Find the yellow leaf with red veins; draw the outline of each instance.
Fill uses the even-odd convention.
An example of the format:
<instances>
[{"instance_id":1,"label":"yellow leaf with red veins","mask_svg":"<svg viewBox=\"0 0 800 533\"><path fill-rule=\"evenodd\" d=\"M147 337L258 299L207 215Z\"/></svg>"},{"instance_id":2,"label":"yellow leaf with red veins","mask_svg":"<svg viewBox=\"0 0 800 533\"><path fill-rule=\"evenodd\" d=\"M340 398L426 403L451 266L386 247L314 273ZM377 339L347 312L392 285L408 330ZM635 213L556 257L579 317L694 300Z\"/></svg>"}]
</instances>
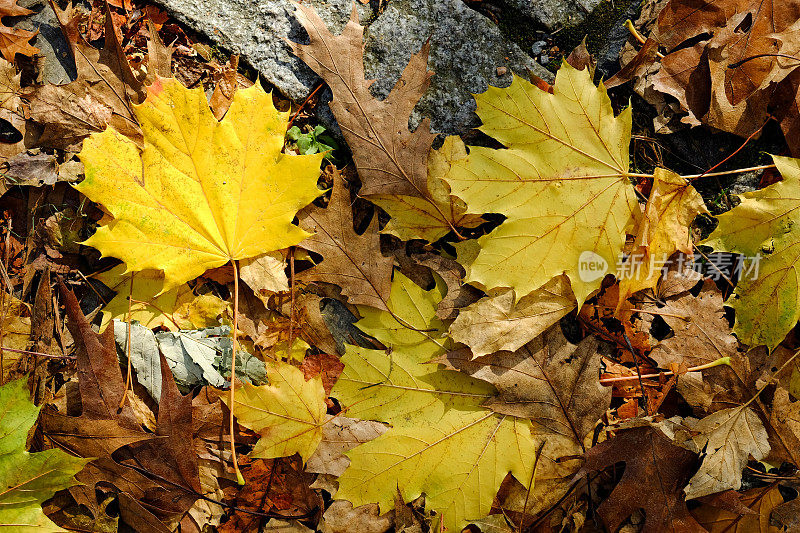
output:
<instances>
[{"instance_id":1,"label":"yellow leaf with red veins","mask_svg":"<svg viewBox=\"0 0 800 533\"><path fill-rule=\"evenodd\" d=\"M452 169L444 179L449 183L452 193L466 202L468 214L498 213L508 217L499 227L478 239L481 249L474 261L466 267L467 281L487 289L506 287L514 289L517 298L522 298L563 273L568 277L579 307L600 285L609 265L614 265L625 243L626 231L632 227L632 214L638 205L629 177L630 107L616 117L605 89L594 85L587 71L579 71L565 63L558 72L552 94L541 90L524 79L516 77L508 88L490 87L485 93L476 95L477 113L483 122L480 130L505 146L500 149L472 146L466 158L454 161ZM585 264L598 265L589 272L580 267Z\"/></svg>"}]
</instances>

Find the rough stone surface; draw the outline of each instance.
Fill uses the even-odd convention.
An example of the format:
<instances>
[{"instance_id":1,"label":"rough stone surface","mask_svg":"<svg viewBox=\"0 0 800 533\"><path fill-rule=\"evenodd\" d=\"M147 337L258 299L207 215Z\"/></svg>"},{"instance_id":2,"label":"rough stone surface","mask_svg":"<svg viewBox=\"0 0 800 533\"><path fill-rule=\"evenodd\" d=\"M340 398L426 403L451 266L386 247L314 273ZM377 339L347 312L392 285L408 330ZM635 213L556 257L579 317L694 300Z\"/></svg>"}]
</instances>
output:
<instances>
[{"instance_id":1,"label":"rough stone surface","mask_svg":"<svg viewBox=\"0 0 800 533\"><path fill-rule=\"evenodd\" d=\"M17 5L33 10L34 14L27 16L7 18L9 22L19 21L12 25L16 28L40 32L31 43L40 49L41 58L39 64L41 82L59 85L68 83L77 77L74 61L55 14L46 0L20 0Z\"/></svg>"},{"instance_id":2,"label":"rough stone surface","mask_svg":"<svg viewBox=\"0 0 800 533\"><path fill-rule=\"evenodd\" d=\"M478 124L472 93L486 92L489 85L507 87L512 81L511 71L528 78L528 70L543 78L552 79L552 74L503 37L497 26L482 15L466 6L461 0L393 0L368 29L365 52L365 75L376 79L373 89L378 96L385 96L391 89L409 60L411 53L419 50L427 39L432 39L428 67L435 73L430 88L420 101L411 120L412 127L416 126L422 115L431 117L431 127L434 131L451 134L459 133ZM505 74L498 76L499 67L505 68Z\"/></svg>"},{"instance_id":3,"label":"rough stone surface","mask_svg":"<svg viewBox=\"0 0 800 533\"><path fill-rule=\"evenodd\" d=\"M582 23L591 12L600 4L603 0L503 0L507 7L516 11L521 15L546 27L551 31L561 28L573 26Z\"/></svg>"},{"instance_id":4,"label":"rough stone surface","mask_svg":"<svg viewBox=\"0 0 800 533\"><path fill-rule=\"evenodd\" d=\"M471 93L484 92L489 85L507 86L512 81L511 70L525 77L529 69L544 79L552 78L551 74L504 37L493 23L458 0L391 0L377 19L371 5L356 4L362 24L367 25L365 59L366 74L378 80L374 86L377 95L386 95L399 77L412 52L417 52L427 39L431 38L429 69L436 72L432 85L412 117L411 124L415 128L422 115L431 117L431 128L444 134L460 133L478 124ZM187 25L207 35L224 48L239 54L285 95L295 100L302 100L319 81L316 75L292 54L286 39L304 42L306 37L288 0L157 0L170 12ZM339 31L350 17L351 0L317 0L312 2L332 31ZM507 67L507 74L497 76L497 67ZM325 110L320 110L326 123Z\"/></svg>"}]
</instances>

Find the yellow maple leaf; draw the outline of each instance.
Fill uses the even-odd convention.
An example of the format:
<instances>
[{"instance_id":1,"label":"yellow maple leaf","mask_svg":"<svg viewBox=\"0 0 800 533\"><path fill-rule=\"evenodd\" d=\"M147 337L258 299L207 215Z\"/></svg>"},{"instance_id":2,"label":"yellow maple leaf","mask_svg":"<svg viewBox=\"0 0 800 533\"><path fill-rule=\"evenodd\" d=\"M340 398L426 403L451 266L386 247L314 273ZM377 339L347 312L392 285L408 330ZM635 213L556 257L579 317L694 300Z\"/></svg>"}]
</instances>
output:
<instances>
[{"instance_id":1,"label":"yellow maple leaf","mask_svg":"<svg viewBox=\"0 0 800 533\"><path fill-rule=\"evenodd\" d=\"M80 157L85 166L86 179L76 187L91 200L102 204L115 218L84 243L101 251L103 255L121 258L131 270L160 269L165 273L164 292L232 260L244 259L297 244L309 234L291 223L297 211L322 193L316 186L322 155L301 156L282 153L287 115L276 110L269 95L257 85L236 92L230 108L222 121L217 121L210 110L202 88L187 90L177 80L158 78L148 89L148 98L134 109L144 136L144 147L141 152L134 143L111 128L86 139Z\"/></svg>"},{"instance_id":2,"label":"yellow maple leaf","mask_svg":"<svg viewBox=\"0 0 800 533\"><path fill-rule=\"evenodd\" d=\"M132 294L131 319L151 329L162 326L174 331L178 329L197 329L219 325L219 318L226 310L229 304L213 294L198 295L186 284L163 292L164 272L150 269L134 273L133 289L132 293L130 287L131 272L126 272L126 265L122 264L92 277L118 293L115 297L102 308L101 333L115 318L126 322L128 314L128 295Z\"/></svg>"},{"instance_id":3,"label":"yellow maple leaf","mask_svg":"<svg viewBox=\"0 0 800 533\"><path fill-rule=\"evenodd\" d=\"M383 514L394 506L398 489L406 502L424 493L428 508L438 511L447 531L460 531L470 521L488 514L495 494L509 471L524 485L529 484L537 450L537 439L527 421L490 412L480 405L492 397L495 388L462 373L444 369L430 363L432 359L445 353L448 345L445 326L436 316L436 307L442 297L443 286L426 291L397 271L388 305L391 313L364 306L358 307L363 316L358 327L390 348L390 352L349 346L342 360L345 367L331 394L347 407L349 416L389 423L393 427L381 436L346 452L351 464L339 479L337 498L351 501L355 507L377 501ZM549 465L537 468L537 476L553 474Z\"/></svg>"},{"instance_id":4,"label":"yellow maple leaf","mask_svg":"<svg viewBox=\"0 0 800 533\"><path fill-rule=\"evenodd\" d=\"M468 157L453 162L453 168L445 178L454 194L466 202L469 214L499 213L508 217L497 229L479 239L481 250L467 270L467 281L487 288L510 287L519 299L539 288L556 276L567 274L579 305L600 286L603 275L582 275L579 263L587 257L600 264L613 265L623 248L626 230L631 226L633 209L638 209L634 190L628 179L631 112L629 107L616 118L603 85L595 88L587 71L579 71L565 63L557 74L553 95L518 77L505 89L490 87L488 91L476 96L477 113L483 122L482 131L504 145L504 149L471 147Z\"/></svg>"},{"instance_id":5,"label":"yellow maple leaf","mask_svg":"<svg viewBox=\"0 0 800 533\"><path fill-rule=\"evenodd\" d=\"M692 243L688 228L696 216L702 213L708 213L701 195L685 179L673 172L657 167L654 173L654 181L644 214L639 221L634 232L636 237L627 266L623 265L620 283L619 307L632 294L643 289L655 287L660 277L663 264L674 252L679 251L691 256L693 252Z\"/></svg>"},{"instance_id":6,"label":"yellow maple leaf","mask_svg":"<svg viewBox=\"0 0 800 533\"><path fill-rule=\"evenodd\" d=\"M250 456L260 458L271 458L284 457L299 453L304 462L313 454L322 439L322 427L326 413L325 394L321 378L318 376L306 381L301 370L287 363L278 362L267 365L267 375L270 385L255 386L247 383L237 389L234 412L239 424L258 432L261 436ZM222 396L223 401L229 406L228 397Z\"/></svg>"}]
</instances>

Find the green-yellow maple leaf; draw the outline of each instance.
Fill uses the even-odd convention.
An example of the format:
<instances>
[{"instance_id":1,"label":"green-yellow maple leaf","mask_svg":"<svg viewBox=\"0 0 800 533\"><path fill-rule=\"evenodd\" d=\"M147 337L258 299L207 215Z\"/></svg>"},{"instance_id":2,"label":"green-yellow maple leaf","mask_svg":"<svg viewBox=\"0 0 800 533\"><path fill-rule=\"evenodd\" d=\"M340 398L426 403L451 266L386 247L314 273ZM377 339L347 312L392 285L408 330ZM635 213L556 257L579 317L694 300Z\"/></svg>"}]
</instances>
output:
<instances>
[{"instance_id":1,"label":"green-yellow maple leaf","mask_svg":"<svg viewBox=\"0 0 800 533\"><path fill-rule=\"evenodd\" d=\"M80 157L85 166L86 179L76 188L91 200L102 204L115 217L85 242L105 255L122 259L130 270L160 269L165 273L164 291L173 288L231 260L244 259L297 244L309 234L291 223L297 211L322 193L316 186L322 154L299 156L281 153L288 115L275 110L271 97L256 84L235 94L230 108L222 121L217 121L210 110L202 87L188 90L175 79L158 78L148 89L147 100L134 108L144 136L144 148L140 151L135 143L110 128L86 139Z\"/></svg>"},{"instance_id":2,"label":"green-yellow maple leaf","mask_svg":"<svg viewBox=\"0 0 800 533\"><path fill-rule=\"evenodd\" d=\"M316 376L307 382L301 370L287 363L278 362L266 365L269 385L256 386L246 383L238 387L233 411L239 424L258 432L261 436L250 456L260 458L273 458L290 456L298 452L304 462L313 454L322 439L322 427L326 413L325 394L321 378ZM223 401L229 405L227 396L222 396Z\"/></svg>"},{"instance_id":3,"label":"green-yellow maple leaf","mask_svg":"<svg viewBox=\"0 0 800 533\"><path fill-rule=\"evenodd\" d=\"M765 345L770 349L775 348L795 325L800 317L800 233L796 227L800 221L800 159L774 157L774 162L784 179L763 189L743 194L739 205L718 217L719 225L703 244L712 246L715 250L733 252L745 255L746 272L741 278L727 304L734 308L736 317L734 331L740 341L750 346ZM754 258L760 256L755 270Z\"/></svg>"},{"instance_id":4,"label":"green-yellow maple leaf","mask_svg":"<svg viewBox=\"0 0 800 533\"><path fill-rule=\"evenodd\" d=\"M30 454L25 449L28 432L36 421L40 409L29 400L25 379L20 379L0 387L0 529L23 533L28 532L56 532L65 531L50 520L42 511L41 504L60 490L79 484L73 477L91 460L76 458L56 448Z\"/></svg>"},{"instance_id":5,"label":"green-yellow maple leaf","mask_svg":"<svg viewBox=\"0 0 800 533\"><path fill-rule=\"evenodd\" d=\"M454 194L466 202L469 214L499 213L508 217L497 229L479 239L481 251L467 268L467 281L487 288L510 287L520 299L562 273L568 276L579 305L600 286L602 276L580 276L579 262L587 258L614 266L625 242L625 234L632 222L632 211L638 208L634 190L628 178L631 111L629 107L616 118L603 85L595 88L587 71L579 71L565 63L558 71L552 95L517 77L506 89L490 87L488 91L476 96L477 112L483 123L480 130L503 144L505 149L471 147L468 157L453 162L453 168L445 178Z\"/></svg>"},{"instance_id":6,"label":"green-yellow maple leaf","mask_svg":"<svg viewBox=\"0 0 800 533\"><path fill-rule=\"evenodd\" d=\"M389 353L348 346L343 360L345 368L331 394L349 408L348 415L388 422L393 428L379 437L348 452L352 464L339 479L338 498L350 500L355 506L378 501L382 513L393 507L396 486L407 502L425 493L427 506L441 514L444 525L451 531L458 531L470 521L485 516L503 479L509 471L523 483L528 483L536 452L536 446L528 423L513 417L491 413L480 406L495 393L492 386L457 372L442 369L426 361L445 352L447 327L436 318L436 306L443 296L440 286L427 292L396 272L388 305L392 313L363 307L359 327L389 348Z\"/></svg>"}]
</instances>

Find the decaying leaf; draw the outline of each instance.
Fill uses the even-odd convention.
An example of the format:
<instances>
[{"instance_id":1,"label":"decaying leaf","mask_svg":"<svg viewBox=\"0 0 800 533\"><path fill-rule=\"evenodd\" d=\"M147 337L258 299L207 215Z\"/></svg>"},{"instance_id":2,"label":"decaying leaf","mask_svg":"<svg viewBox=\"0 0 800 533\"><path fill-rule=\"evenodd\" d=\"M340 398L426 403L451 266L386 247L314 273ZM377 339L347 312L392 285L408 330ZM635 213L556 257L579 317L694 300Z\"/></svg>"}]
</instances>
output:
<instances>
[{"instance_id":1,"label":"decaying leaf","mask_svg":"<svg viewBox=\"0 0 800 533\"><path fill-rule=\"evenodd\" d=\"M740 505L751 512L745 514L729 509L721 508L707 504L693 510L692 514L709 533L748 533L752 532L765 533L779 533L779 529L770 525L770 515L783 503L783 499L777 486L753 488L740 495Z\"/></svg>"},{"instance_id":2,"label":"decaying leaf","mask_svg":"<svg viewBox=\"0 0 800 533\"><path fill-rule=\"evenodd\" d=\"M105 22L105 44L103 50L98 50L85 41L77 30L78 12L71 4L63 11L53 6L75 61L78 78L69 84L59 86L48 84L34 87L25 93L30 103L32 119L45 125L45 130L38 142L43 145L71 149L79 147L80 141L93 132L102 132L108 125L125 136L141 143L141 131L131 105L140 103L145 97L144 86L141 79L132 70L124 53L109 9Z\"/></svg>"},{"instance_id":3,"label":"decaying leaf","mask_svg":"<svg viewBox=\"0 0 800 533\"><path fill-rule=\"evenodd\" d=\"M114 220L101 228L85 242L106 255L122 259L131 270L159 269L165 273L164 290L169 290L202 274L205 270L297 244L309 234L290 223L297 211L322 193L316 187L321 155L298 156L281 153L287 113L280 113L274 108L271 97L256 84L251 88L238 91L224 119L219 123L209 110L203 88L188 90L175 79L158 79L149 87L147 101L134 109L145 137L145 147L141 154L135 143L112 128L91 136L84 144L80 159L85 163L86 179L75 188L92 200L103 204L114 216Z\"/></svg>"},{"instance_id":4,"label":"decaying leaf","mask_svg":"<svg viewBox=\"0 0 800 533\"><path fill-rule=\"evenodd\" d=\"M428 188L431 198L425 199L413 196L394 194L378 194L370 196L370 200L384 209L392 218L381 232L394 235L405 241L416 239L422 239L433 242L445 236L454 228L472 228L484 221L479 215L469 214L463 201L450 194L450 188L443 179L450 172L454 161L465 158L467 154L465 145L460 138L451 136L446 138L443 145L437 150L430 150L428 158Z\"/></svg>"},{"instance_id":5,"label":"decaying leaf","mask_svg":"<svg viewBox=\"0 0 800 533\"><path fill-rule=\"evenodd\" d=\"M687 499L696 498L730 489L738 490L741 486L742 472L750 456L757 460L765 458L771 449L767 441L767 433L761 421L753 410L744 405L738 407L721 410L708 416L691 426L695 450L704 454L703 460L697 473L693 476L685 490Z\"/></svg>"},{"instance_id":6,"label":"decaying leaf","mask_svg":"<svg viewBox=\"0 0 800 533\"><path fill-rule=\"evenodd\" d=\"M473 355L477 357L499 351L514 351L538 336L572 310L576 305L567 276L562 275L553 279L540 288L521 298L516 298L513 289L501 289L461 310L449 329L451 338L455 341L464 343L471 348Z\"/></svg>"},{"instance_id":7,"label":"decaying leaf","mask_svg":"<svg viewBox=\"0 0 800 533\"><path fill-rule=\"evenodd\" d=\"M472 146L468 157L453 162L453 168L445 178L454 194L465 201L470 213L500 213L508 217L497 229L477 240L482 248L467 269L467 281L486 288L509 287L514 289L517 299L527 295L561 274L566 274L579 306L599 287L609 264L614 264L625 243L625 234L632 222L632 214L639 206L628 178L631 111L629 107L616 118L604 88L594 86L587 72L564 65L557 74L553 95L516 76L510 87L503 89L491 87L476 98L482 131L504 145L504 150Z\"/></svg>"},{"instance_id":8,"label":"decaying leaf","mask_svg":"<svg viewBox=\"0 0 800 533\"><path fill-rule=\"evenodd\" d=\"M10 62L14 61L16 54L20 54L26 56L33 56L40 50L32 46L29 41L39 33L22 29L10 27L0 23L0 52L5 59ZM17 0L3 0L0 4L0 17L12 17L28 15L34 13L29 9L17 5Z\"/></svg>"},{"instance_id":9,"label":"decaying leaf","mask_svg":"<svg viewBox=\"0 0 800 533\"><path fill-rule=\"evenodd\" d=\"M334 94L330 106L352 152L362 183L361 194L367 196L375 194L400 194L429 199L427 165L428 153L434 138L426 119L413 133L408 130L408 121L410 113L428 86L431 74L426 67L429 44L418 53L413 54L401 77L392 92L383 100L376 99L369 90L372 82L365 79L363 60L363 28L358 22L355 8L341 35L334 36L313 8L298 3L295 13L310 37L310 44L290 43L296 55L329 84Z\"/></svg>"},{"instance_id":10,"label":"decaying leaf","mask_svg":"<svg viewBox=\"0 0 800 533\"><path fill-rule=\"evenodd\" d=\"M735 337L731 334L729 324L722 306L723 302L722 294L711 280L705 282L699 294L694 296L686 290L666 300L666 305L653 310L660 313L664 321L672 328L674 335L658 342L649 355L663 368L668 368L671 363L684 364L688 367L704 365L723 357L730 357L736 353L738 344Z\"/></svg>"},{"instance_id":11,"label":"decaying leaf","mask_svg":"<svg viewBox=\"0 0 800 533\"><path fill-rule=\"evenodd\" d=\"M349 192L345 186L341 172L333 170L333 185L329 203L325 210L311 205L298 214L300 227L313 234L302 242L303 247L324 256L321 262L301 275L301 279L338 284L350 302L385 309L390 290L393 258L381 255L376 215L362 235L357 235L353 227L353 214Z\"/></svg>"},{"instance_id":12,"label":"decaying leaf","mask_svg":"<svg viewBox=\"0 0 800 533\"><path fill-rule=\"evenodd\" d=\"M142 429L129 402L121 403L125 385L117 358L112 328L107 328L103 336L95 333L81 311L76 297L61 284L60 291L65 302L73 337L77 344L77 361L82 412L80 416L71 416L51 408L42 410L41 423L44 434L61 448L69 451L78 457L93 458L75 478L82 483L69 489L78 503L84 505L96 516L104 512L95 495L96 484L111 488L120 499L120 517L134 528L165 533L170 530L156 515L169 519L178 519L191 507L197 496L182 485L149 478L144 472L154 472L168 456L180 464L187 460L181 454L194 453L191 426L181 425L180 433L175 433L172 447L158 439L147 446L163 446L158 464L144 461L137 471L123 464L125 455L116 459L111 455L126 446L136 444L144 446L153 436ZM173 434L176 426L172 425L155 432L163 430Z\"/></svg>"},{"instance_id":13,"label":"decaying leaf","mask_svg":"<svg viewBox=\"0 0 800 533\"><path fill-rule=\"evenodd\" d=\"M257 297L267 304L269 296L273 293L289 290L289 283L285 271L285 254L278 252L270 252L253 258L245 259L240 262L240 277L253 291Z\"/></svg>"},{"instance_id":14,"label":"decaying leaf","mask_svg":"<svg viewBox=\"0 0 800 533\"><path fill-rule=\"evenodd\" d=\"M483 404L497 412L533 420L535 434L550 433L571 439L579 451L583 448L583 441L611 404L611 389L601 385L599 381L602 348L597 338L589 336L576 346L565 339L560 326L554 326L537 338L515 352L501 352L471 359L468 350L458 350L436 360L449 367L490 383L497 388L499 394Z\"/></svg>"},{"instance_id":15,"label":"decaying leaf","mask_svg":"<svg viewBox=\"0 0 800 533\"><path fill-rule=\"evenodd\" d=\"M386 425L368 420L358 420L342 416L331 417L322 424L322 439L313 455L307 460L306 471L311 472L339 476L343 474L350 462L345 455L346 452L359 445L378 437L389 429Z\"/></svg>"}]
</instances>

